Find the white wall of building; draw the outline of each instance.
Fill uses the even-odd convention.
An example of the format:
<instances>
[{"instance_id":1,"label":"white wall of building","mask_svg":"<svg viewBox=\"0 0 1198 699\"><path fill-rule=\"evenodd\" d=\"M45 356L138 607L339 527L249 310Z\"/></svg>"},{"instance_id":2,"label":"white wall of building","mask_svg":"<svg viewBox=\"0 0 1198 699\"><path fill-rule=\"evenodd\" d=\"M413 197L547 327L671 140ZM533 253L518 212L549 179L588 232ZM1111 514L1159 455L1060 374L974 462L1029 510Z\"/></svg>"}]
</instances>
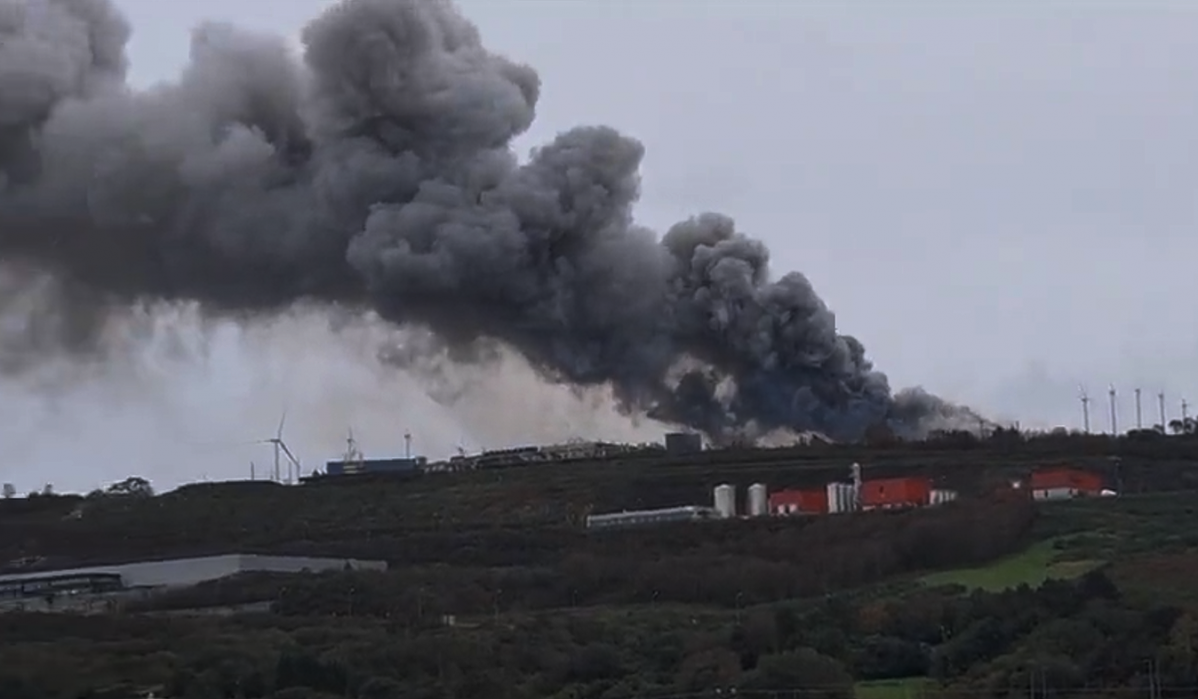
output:
<instances>
[{"instance_id":1,"label":"white wall of building","mask_svg":"<svg viewBox=\"0 0 1198 699\"><path fill-rule=\"evenodd\" d=\"M0 576L0 580L5 582L39 578L52 575L99 573L118 573L127 587L187 586L246 572L280 572L285 573L316 572L343 569L347 564L354 569L387 570L387 562L349 559L247 555L242 553L213 556L145 562Z\"/></svg>"},{"instance_id":2,"label":"white wall of building","mask_svg":"<svg viewBox=\"0 0 1198 699\"><path fill-rule=\"evenodd\" d=\"M1076 488L1062 487L1061 488L1039 489L1033 490L1033 499L1038 500L1053 500L1070 499L1078 496L1079 492Z\"/></svg>"}]
</instances>

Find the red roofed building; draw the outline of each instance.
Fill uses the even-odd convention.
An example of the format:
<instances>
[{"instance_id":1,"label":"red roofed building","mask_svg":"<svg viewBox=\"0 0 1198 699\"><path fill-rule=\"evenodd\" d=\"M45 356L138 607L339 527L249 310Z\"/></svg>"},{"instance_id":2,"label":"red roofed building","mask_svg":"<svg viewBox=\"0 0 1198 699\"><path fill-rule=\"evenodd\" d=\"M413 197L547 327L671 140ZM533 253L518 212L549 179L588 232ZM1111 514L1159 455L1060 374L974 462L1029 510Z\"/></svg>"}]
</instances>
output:
<instances>
[{"instance_id":1,"label":"red roofed building","mask_svg":"<svg viewBox=\"0 0 1198 699\"><path fill-rule=\"evenodd\" d=\"M1032 474L1030 481L1030 489L1034 500L1068 499L1077 497L1100 496L1105 488L1105 482L1102 476L1083 470L1065 467L1041 470Z\"/></svg>"},{"instance_id":2,"label":"red roofed building","mask_svg":"<svg viewBox=\"0 0 1198 699\"><path fill-rule=\"evenodd\" d=\"M931 482L924 478L893 478L866 481L862 483L860 497L862 510L922 507L929 504L931 493Z\"/></svg>"},{"instance_id":3,"label":"red roofed building","mask_svg":"<svg viewBox=\"0 0 1198 699\"><path fill-rule=\"evenodd\" d=\"M825 488L806 490L788 490L776 491L769 494L769 510L771 514L778 515L824 514L828 512L828 495Z\"/></svg>"}]
</instances>

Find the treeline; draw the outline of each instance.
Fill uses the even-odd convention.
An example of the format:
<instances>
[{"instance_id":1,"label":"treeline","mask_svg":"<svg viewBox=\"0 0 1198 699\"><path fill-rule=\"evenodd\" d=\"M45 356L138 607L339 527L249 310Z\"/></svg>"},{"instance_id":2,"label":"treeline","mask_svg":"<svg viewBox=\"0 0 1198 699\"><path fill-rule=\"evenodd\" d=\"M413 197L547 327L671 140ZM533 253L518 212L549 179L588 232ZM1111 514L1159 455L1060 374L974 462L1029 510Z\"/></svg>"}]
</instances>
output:
<instances>
[{"instance_id":1,"label":"treeline","mask_svg":"<svg viewBox=\"0 0 1198 699\"><path fill-rule=\"evenodd\" d=\"M375 616L417 625L448 615L466 616L591 605L670 602L736 608L779 600L823 595L907 573L979 564L1022 548L1027 542L1036 512L1030 502L1017 500L962 502L921 510L810 518L688 524L540 539L530 533L524 541L505 533L491 540L485 560L509 559L508 565L471 564L468 554L456 557L456 566L443 562L411 566L393 562L390 572L348 571L312 576L248 576L176 591L138 604L140 611L222 606L268 600L278 614L303 616L317 614ZM384 542L361 542L355 555L387 557L388 544ZM422 552L431 560L447 551L439 548Z\"/></svg>"},{"instance_id":2,"label":"treeline","mask_svg":"<svg viewBox=\"0 0 1198 699\"><path fill-rule=\"evenodd\" d=\"M552 697L647 699L685 694L769 696L771 692L795 692L795 697L851 698L858 679L923 679L917 696L933 699L1022 696L1031 686L1040 697L1146 697L1151 680L1167 699L1193 696L1198 683L1198 616L1176 607L1131 604L1099 570L1073 582L1057 581L1000 593L964 592L958 588L872 589L716 613L660 604L616 613L606 608L554 614L505 614L478 624L416 628L394 618L249 615L226 618L157 618L137 616L0 615L0 691L6 699L115 699L146 688L174 698L293 699L352 697L359 699L533 699Z\"/></svg>"}]
</instances>

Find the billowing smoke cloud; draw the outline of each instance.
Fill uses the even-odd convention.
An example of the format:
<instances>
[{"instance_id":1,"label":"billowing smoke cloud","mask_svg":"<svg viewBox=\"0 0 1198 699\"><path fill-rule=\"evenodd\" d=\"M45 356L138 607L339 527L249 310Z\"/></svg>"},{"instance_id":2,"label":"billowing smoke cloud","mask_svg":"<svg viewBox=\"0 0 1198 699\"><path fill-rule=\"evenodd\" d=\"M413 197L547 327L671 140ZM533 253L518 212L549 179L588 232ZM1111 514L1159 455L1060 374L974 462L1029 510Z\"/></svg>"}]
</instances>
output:
<instances>
[{"instance_id":1,"label":"billowing smoke cloud","mask_svg":"<svg viewBox=\"0 0 1198 699\"><path fill-rule=\"evenodd\" d=\"M886 420L904 434L970 414L922 392L892 394L885 376L873 368L860 341L838 333L833 315L799 272L771 280L766 246L738 232L730 218L709 212L678 224L660 237L632 222L643 145L604 126L587 126L564 132L521 165L509 144L533 122L540 86L535 70L487 51L475 27L443 0L344 0L305 28L303 63L293 61L283 40L210 23L194 31L190 63L176 83L136 92L126 85L124 47L131 29L108 0L0 0L0 254L8 279L48 280L54 291L40 295L41 334L24 348L40 357L50 348L80 355L103 349L112 319L163 301L196 301L210 314L270 315L300 302L377 313L393 323L426 329L439 345L461 349L467 359L495 341L516 349L549 380L578 386L607 385L624 410L703 430L718 439L754 431L815 429L845 439ZM29 291L26 284L9 282L0 304Z\"/></svg>"}]
</instances>

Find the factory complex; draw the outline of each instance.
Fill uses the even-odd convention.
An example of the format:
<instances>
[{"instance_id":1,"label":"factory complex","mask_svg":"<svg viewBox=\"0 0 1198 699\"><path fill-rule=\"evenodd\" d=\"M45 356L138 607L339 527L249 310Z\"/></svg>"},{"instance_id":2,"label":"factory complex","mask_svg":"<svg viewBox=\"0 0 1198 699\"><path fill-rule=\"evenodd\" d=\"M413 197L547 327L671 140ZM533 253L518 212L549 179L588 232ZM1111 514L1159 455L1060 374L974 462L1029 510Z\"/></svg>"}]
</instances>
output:
<instances>
[{"instance_id":1,"label":"factory complex","mask_svg":"<svg viewBox=\"0 0 1198 699\"><path fill-rule=\"evenodd\" d=\"M614 458L624 455L663 450L667 454L677 456L695 454L703 451L704 445L701 434L685 432L675 432L665 434L664 444L625 444L596 441L572 440L562 444L517 447L482 451L476 454L460 453L446 460L430 461L425 456L413 456L410 452L410 435L405 436L409 443L409 453L403 457L371 459L364 458L351 436L347 442L348 448L341 458L327 461L323 472L299 480L306 482L319 479L369 475L396 476L417 476L429 473L440 473L513 467L543 463L553 463Z\"/></svg>"},{"instance_id":2,"label":"factory complex","mask_svg":"<svg viewBox=\"0 0 1198 699\"><path fill-rule=\"evenodd\" d=\"M770 489L766 483L752 483L747 489L742 515L739 511L736 486L727 483L714 486L711 505L684 504L658 509L642 509L588 515L585 520L588 530L676 522L689 522L746 518L826 515L879 510L902 510L943 505L958 499L958 491L935 486L930 478L914 476L864 479L861 465L853 463L848 479L815 487ZM485 451L472 455L462 453L444 461L431 462L422 457L365 460L352 444L343 459L327 462L324 474L315 474L314 479L367 474L406 475L515 467L525 465L614 458L651 450L678 457L699 454L705 450L701 434L677 431L665 435L664 443L635 445L575 440L560 445L530 446ZM1038 469L1025 481L1010 483L1010 490L1038 501L1114 495L1099 474L1064 466ZM812 433L805 436L801 443L829 442L826 437Z\"/></svg>"},{"instance_id":3,"label":"factory complex","mask_svg":"<svg viewBox=\"0 0 1198 699\"><path fill-rule=\"evenodd\" d=\"M753 483L747 490L743 515L738 513L736 487L731 484L720 484L713 489L713 506L692 505L653 510L630 511L592 515L586 518L586 527L594 529L672 522L720 519L829 515L880 510L904 510L942 505L959 498L955 490L933 487L932 479L921 477L863 479L861 465L853 463L848 481L827 483L824 487L770 491L765 483ZM1017 481L1010 484L1010 492L1026 494L1036 501L1068 499L1079 497L1108 497L1117 494L1107 488L1103 477L1090 472L1067 467L1056 467L1034 471L1027 481Z\"/></svg>"}]
</instances>

